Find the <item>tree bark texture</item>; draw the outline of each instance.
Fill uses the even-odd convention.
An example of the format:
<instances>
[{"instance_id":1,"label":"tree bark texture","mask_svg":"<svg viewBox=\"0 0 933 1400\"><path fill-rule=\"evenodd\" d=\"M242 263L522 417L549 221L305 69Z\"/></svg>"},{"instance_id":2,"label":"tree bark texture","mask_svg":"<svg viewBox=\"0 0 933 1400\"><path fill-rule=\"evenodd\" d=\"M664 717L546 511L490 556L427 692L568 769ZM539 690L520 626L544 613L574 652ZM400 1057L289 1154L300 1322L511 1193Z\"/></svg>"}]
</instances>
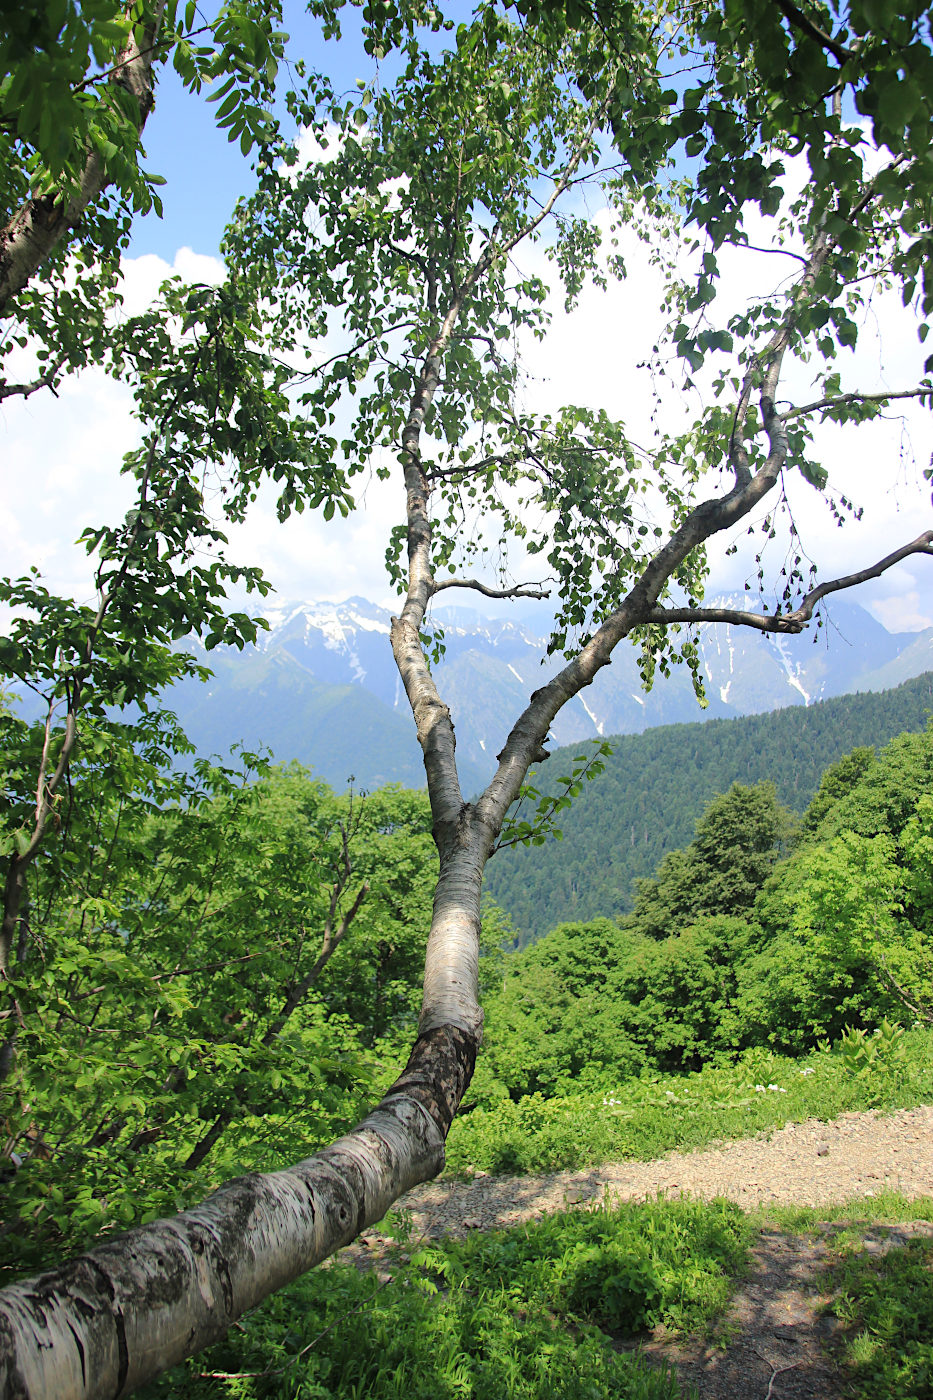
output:
<instances>
[{"instance_id":1,"label":"tree bark texture","mask_svg":"<svg viewBox=\"0 0 933 1400\"><path fill-rule=\"evenodd\" d=\"M48 259L65 236L78 225L85 212L99 197L110 181L105 164L98 153L92 151L88 155L75 192L69 197L50 195L28 200L0 232L0 315L4 314L11 299L19 293ZM138 109L137 127L141 132L154 103L152 71L153 48L158 34L164 9L164 0L155 5L152 19L143 32L131 38L110 80L124 88L135 99Z\"/></svg>"},{"instance_id":2,"label":"tree bark texture","mask_svg":"<svg viewBox=\"0 0 933 1400\"><path fill-rule=\"evenodd\" d=\"M236 1318L346 1244L382 1216L399 1195L442 1169L445 1137L473 1071L478 1040L458 1027L446 1024L419 1036L405 1070L378 1106L354 1131L318 1154L283 1172L248 1175L227 1183L197 1207L104 1242L68 1264L8 1288L0 1294L0 1398L12 1400L114 1400L224 1335Z\"/></svg>"}]
</instances>

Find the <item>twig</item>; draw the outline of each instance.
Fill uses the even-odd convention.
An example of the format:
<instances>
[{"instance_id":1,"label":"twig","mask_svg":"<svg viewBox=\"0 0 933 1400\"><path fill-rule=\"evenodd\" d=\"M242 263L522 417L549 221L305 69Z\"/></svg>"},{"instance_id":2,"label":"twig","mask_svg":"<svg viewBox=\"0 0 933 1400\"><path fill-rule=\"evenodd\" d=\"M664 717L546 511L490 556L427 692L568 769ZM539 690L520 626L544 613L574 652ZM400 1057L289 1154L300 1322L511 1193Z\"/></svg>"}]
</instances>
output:
<instances>
[{"instance_id":1,"label":"twig","mask_svg":"<svg viewBox=\"0 0 933 1400\"><path fill-rule=\"evenodd\" d=\"M755 1348L755 1353L763 1363L772 1368L772 1373L768 1385L764 1400L772 1400L774 1382L777 1376L789 1370L795 1369L799 1366L800 1362L794 1362L777 1368L773 1367L771 1362L759 1351Z\"/></svg>"},{"instance_id":2,"label":"twig","mask_svg":"<svg viewBox=\"0 0 933 1400\"><path fill-rule=\"evenodd\" d=\"M493 589L477 580L454 578L433 582L433 590L435 594L449 588L473 589L490 598L497 599L526 598L545 599L550 596L549 591L543 589L543 584L522 584L503 589Z\"/></svg>"},{"instance_id":3,"label":"twig","mask_svg":"<svg viewBox=\"0 0 933 1400\"><path fill-rule=\"evenodd\" d=\"M773 1367L771 1362L756 1349L755 1353L767 1366L772 1367L772 1373L768 1385L764 1400L772 1400L774 1382L777 1376L789 1370L795 1369L799 1366L799 1362L790 1363L786 1365L776 1368Z\"/></svg>"},{"instance_id":4,"label":"twig","mask_svg":"<svg viewBox=\"0 0 933 1400\"><path fill-rule=\"evenodd\" d=\"M50 367L31 382L19 384L10 384L0 383L0 400L19 395L27 397L42 388L47 387L57 396L54 386L55 377L67 360L67 355L61 354Z\"/></svg>"},{"instance_id":5,"label":"twig","mask_svg":"<svg viewBox=\"0 0 933 1400\"><path fill-rule=\"evenodd\" d=\"M872 393L863 393L853 392L835 396L830 396L796 408L792 408L781 413L782 417L787 420L814 412L835 408L848 404L864 403L885 405L891 400L910 398L927 397L933 398L933 388L927 385L912 390Z\"/></svg>"}]
</instances>

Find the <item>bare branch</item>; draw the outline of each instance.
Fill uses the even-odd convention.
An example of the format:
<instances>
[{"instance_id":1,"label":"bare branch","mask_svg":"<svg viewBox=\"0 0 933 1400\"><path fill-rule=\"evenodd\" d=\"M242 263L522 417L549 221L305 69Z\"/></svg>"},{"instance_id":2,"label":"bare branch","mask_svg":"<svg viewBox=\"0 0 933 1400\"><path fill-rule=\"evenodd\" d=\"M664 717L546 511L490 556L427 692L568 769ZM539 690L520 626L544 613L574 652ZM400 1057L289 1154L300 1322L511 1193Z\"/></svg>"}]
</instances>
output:
<instances>
[{"instance_id":1,"label":"bare branch","mask_svg":"<svg viewBox=\"0 0 933 1400\"><path fill-rule=\"evenodd\" d=\"M596 132L601 124L609 107L611 97L607 96L594 112L581 139L573 151L551 194L541 207L538 214L503 244L492 249L493 256L505 256L516 246L534 232L549 215L562 195L573 183L573 175L584 155L590 147ZM486 257L487 250L483 249L482 259ZM612 87L611 82L608 89L611 95Z\"/></svg>"},{"instance_id":2,"label":"bare branch","mask_svg":"<svg viewBox=\"0 0 933 1400\"><path fill-rule=\"evenodd\" d=\"M666 625L676 623L696 624L709 622L746 626L764 632L799 634L810 619L816 606L822 598L832 593L850 588L880 576L907 557L916 554L933 554L933 530L922 533L913 541L886 556L875 564L854 573L821 584L809 591L798 607L789 613L763 614L731 608L656 608L647 613L642 620L647 623Z\"/></svg>"},{"instance_id":3,"label":"bare branch","mask_svg":"<svg viewBox=\"0 0 933 1400\"><path fill-rule=\"evenodd\" d=\"M933 554L933 529L923 533L910 543L894 551L876 563L859 571L819 585L808 593L800 607L796 611L794 616L800 615L803 620L809 620L814 608L821 598L835 592L844 590L878 577L907 557L916 554Z\"/></svg>"},{"instance_id":4,"label":"bare branch","mask_svg":"<svg viewBox=\"0 0 933 1400\"><path fill-rule=\"evenodd\" d=\"M175 43L178 37L177 33L172 33L129 55L111 67L86 78L73 86L72 91L77 92L87 89L119 73L140 58L151 58L152 54ZM214 29L212 24L205 24L197 29L188 31L184 38L189 40Z\"/></svg>"},{"instance_id":5,"label":"bare branch","mask_svg":"<svg viewBox=\"0 0 933 1400\"><path fill-rule=\"evenodd\" d=\"M433 583L433 593L452 588L472 589L479 592L485 596L496 599L523 598L545 599L550 596L550 591L543 588L543 584L523 584L503 589L490 588L478 580L453 578Z\"/></svg>"},{"instance_id":6,"label":"bare branch","mask_svg":"<svg viewBox=\"0 0 933 1400\"><path fill-rule=\"evenodd\" d=\"M32 381L24 384L10 384L0 383L0 401L16 396L26 397L43 388L49 387L55 394L54 381L67 359L66 355L62 353L45 372Z\"/></svg>"},{"instance_id":7,"label":"bare branch","mask_svg":"<svg viewBox=\"0 0 933 1400\"><path fill-rule=\"evenodd\" d=\"M896 994L905 1007L910 1011L920 1020L928 1025L933 1024L933 1010L929 1007L921 1007L912 1002L908 993L905 989L896 979L888 967L883 952L877 950L876 955L884 975L892 986Z\"/></svg>"},{"instance_id":8,"label":"bare branch","mask_svg":"<svg viewBox=\"0 0 933 1400\"><path fill-rule=\"evenodd\" d=\"M797 260L806 267L808 259L803 255L784 248L776 247L765 247L737 239L726 239L725 242L730 246L740 250L744 249L764 254L785 256Z\"/></svg>"},{"instance_id":9,"label":"bare branch","mask_svg":"<svg viewBox=\"0 0 933 1400\"><path fill-rule=\"evenodd\" d=\"M933 401L933 386L926 386L917 389L882 393L865 393L853 392L835 396L830 396L796 408L782 411L781 416L785 420L841 406L846 404L865 403L885 404L891 400L915 398L929 398Z\"/></svg>"}]
</instances>

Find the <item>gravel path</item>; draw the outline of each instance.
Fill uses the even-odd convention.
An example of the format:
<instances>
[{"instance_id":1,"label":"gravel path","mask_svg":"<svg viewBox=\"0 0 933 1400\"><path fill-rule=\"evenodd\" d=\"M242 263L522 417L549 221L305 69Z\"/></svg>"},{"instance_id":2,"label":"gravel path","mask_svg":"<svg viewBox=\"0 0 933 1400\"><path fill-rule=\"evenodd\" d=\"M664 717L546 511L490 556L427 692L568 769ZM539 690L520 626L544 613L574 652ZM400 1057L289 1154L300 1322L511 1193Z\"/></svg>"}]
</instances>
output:
<instances>
[{"instance_id":1,"label":"gravel path","mask_svg":"<svg viewBox=\"0 0 933 1400\"><path fill-rule=\"evenodd\" d=\"M724 1196L747 1208L770 1203L821 1207L856 1197L871 1197L888 1188L909 1197L933 1194L933 1105L882 1116L873 1111L846 1114L829 1123L813 1119L786 1126L770 1135L735 1141L687 1153L674 1153L652 1162L627 1162L545 1175L508 1177L477 1174L472 1180L442 1179L415 1188L400 1200L399 1208L409 1212L414 1234L434 1236L510 1226L573 1206L609 1198L639 1200L663 1192L670 1196L689 1194L705 1197Z\"/></svg>"},{"instance_id":2,"label":"gravel path","mask_svg":"<svg viewBox=\"0 0 933 1400\"><path fill-rule=\"evenodd\" d=\"M413 1240L512 1226L551 1213L609 1199L642 1200L663 1192L667 1195L724 1196L749 1209L761 1204L828 1206L892 1189L909 1198L933 1195L933 1105L882 1116L873 1111L847 1114L829 1123L813 1119L760 1136L646 1162L628 1162L538 1176L492 1177L478 1172L472 1180L440 1179L412 1190L397 1203L410 1218ZM638 1341L638 1349L653 1362L674 1368L687 1393L705 1400L843 1400L848 1388L845 1373L839 1369L838 1324L827 1310L827 1266L834 1255L834 1238L843 1225L824 1223L799 1236L769 1225L758 1231L748 1268L718 1329L720 1341L665 1336L662 1329ZM897 1226L874 1225L859 1227L863 1248L870 1253L901 1247L912 1237L933 1237L933 1222L915 1221ZM385 1262L387 1240L370 1230L341 1255L363 1268ZM628 1350L632 1340L618 1339L617 1344Z\"/></svg>"}]
</instances>

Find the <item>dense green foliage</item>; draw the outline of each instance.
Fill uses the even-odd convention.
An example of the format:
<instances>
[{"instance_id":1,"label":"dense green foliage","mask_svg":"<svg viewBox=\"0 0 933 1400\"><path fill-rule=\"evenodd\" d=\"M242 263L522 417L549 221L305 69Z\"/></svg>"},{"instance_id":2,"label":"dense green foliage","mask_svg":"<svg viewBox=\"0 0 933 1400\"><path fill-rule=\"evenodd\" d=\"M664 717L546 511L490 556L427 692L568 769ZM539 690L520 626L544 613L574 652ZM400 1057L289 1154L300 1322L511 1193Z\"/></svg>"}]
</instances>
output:
<instances>
[{"instance_id":1,"label":"dense green foliage","mask_svg":"<svg viewBox=\"0 0 933 1400\"><path fill-rule=\"evenodd\" d=\"M733 1061L710 1065L695 1073L663 1075L646 1071L636 1075L602 1076L602 1084L589 1090L569 1087L559 1095L529 1094L515 1100L490 1094L456 1121L449 1138L449 1169L468 1175L473 1171L520 1173L578 1168L614 1160L649 1160L675 1150L689 1150L722 1139L745 1137L805 1118L830 1119L843 1112L876 1108L888 1111L933 1099L933 1034L927 1029L908 1031L884 1023L877 1034L848 1033L834 1045L801 1057L782 1056L761 1047L748 1050Z\"/></svg>"},{"instance_id":2,"label":"dense green foliage","mask_svg":"<svg viewBox=\"0 0 933 1400\"><path fill-rule=\"evenodd\" d=\"M46 1259L51 1249L79 1247L94 1232L169 1211L200 1197L207 1186L258 1162L285 1164L348 1128L390 1072L414 1024L435 860L425 795L396 789L339 797L300 769L220 768L198 763L191 779L166 779L154 765L150 792L119 791L120 767L139 784L139 760L111 746L74 764L71 805L62 810L63 840L33 868L27 889L28 949L10 982L16 1010L15 1055L3 1091L2 1130L11 1164L4 1190L4 1266L17 1271Z\"/></svg>"},{"instance_id":3,"label":"dense green foliage","mask_svg":"<svg viewBox=\"0 0 933 1400\"><path fill-rule=\"evenodd\" d=\"M193 1198L224 1174L287 1161L341 1129L387 1076L413 1025L434 855L426 797L397 789L338 797L298 767L271 769L251 756L226 769L199 763L188 778L164 771L174 732L127 735L122 757L111 726L105 745L81 748L61 841L32 866L26 903L34 947L15 986L22 1018L4 1125L20 1160L5 1184L4 1253L14 1271L30 1266L45 1252ZM902 1031L905 991L928 1008L933 982L925 970L933 902L933 732L901 735L879 754L862 748L830 767L801 823L794 822L769 783L734 788L710 802L688 846L665 857L626 918L561 926L522 952L505 952L513 930L494 904L487 911L483 968L488 1037L466 1111L454 1124L447 1147L450 1171L539 1172L618 1159L640 1159L858 1108L893 1109L929 1099L933 1082L933 1030ZM613 1348L612 1340L657 1325L688 1332L714 1327L745 1258L752 1224L736 1206L687 1200L623 1205L550 1218L513 1231L423 1247L402 1235L406 1255L380 1274L334 1265L273 1298L203 1358L152 1386L148 1394L264 1400L358 1394L433 1396L447 1388L493 1399L680 1400L674 1379ZM920 1265L910 1250L888 1268L849 1261L840 1275L837 1310L862 1328L849 1347L852 1373L864 1396L908 1394L929 1347L922 1304L902 1306ZM351 908L362 897L342 940L283 1020L282 1011L321 951L321 930ZM8 792L15 797L22 724L6 715ZM796 1013L778 994L785 980L799 988Z\"/></svg>"},{"instance_id":4,"label":"dense green foliage","mask_svg":"<svg viewBox=\"0 0 933 1400\"><path fill-rule=\"evenodd\" d=\"M773 785L735 786L709 804L688 847L665 855L654 877L639 882L633 911L617 922L605 918L559 926L536 943L506 956L502 985L488 998L488 1032L478 1081L481 1095L567 1094L577 1085L600 1085L644 1071L680 1072L754 1046L804 1053L825 1036L837 1041L846 1029L875 1030L885 1021L933 1017L933 961L930 954L933 731L897 737L877 756L860 750L829 769L795 840L792 816L778 804Z\"/></svg>"},{"instance_id":5,"label":"dense green foliage","mask_svg":"<svg viewBox=\"0 0 933 1400\"><path fill-rule=\"evenodd\" d=\"M487 889L513 920L521 946L565 920L588 920L597 915L618 916L631 908L633 881L650 875L665 854L686 844L707 802L736 782L752 785L765 779L774 783L779 800L799 816L816 792L824 770L857 746L881 746L901 732L923 730L933 703L933 681L925 674L890 691L840 697L806 707L792 707L772 714L665 727L613 739L604 774L559 819L563 843L505 849L487 866ZM558 750L539 768L535 786L545 792L555 789L551 776L568 772L580 746Z\"/></svg>"},{"instance_id":6,"label":"dense green foliage","mask_svg":"<svg viewBox=\"0 0 933 1400\"><path fill-rule=\"evenodd\" d=\"M271 769L248 755L237 768L196 764L187 778L165 770L178 733L156 724L119 733L106 723L96 745L88 735L73 766L70 803L61 807L61 838L32 867L25 895L30 944L10 985L16 1000L15 1055L4 1091L4 1130L12 1164L5 1194L5 1257L13 1270L30 1265L54 1245L77 1246L92 1232L169 1209L243 1166L284 1163L346 1127L399 1059L415 1021L435 858L426 796L398 789L337 797L299 768ZM482 982L487 1014L485 1043L467 1109L449 1139L450 1166L529 1171L662 1152L671 1147L754 1131L787 1117L826 1116L868 1101L884 1106L914 1102L929 1092L928 1033L903 1037L896 1024L932 1013L933 733L902 735L880 753L860 749L831 766L799 826L777 800L773 784L733 788L710 803L689 845L666 856L626 917L562 925L523 951L505 952L514 930L494 904L487 909ZM7 809L29 802L22 722L4 715ZM842 1050L813 1051L826 1036Z\"/></svg>"}]
</instances>

